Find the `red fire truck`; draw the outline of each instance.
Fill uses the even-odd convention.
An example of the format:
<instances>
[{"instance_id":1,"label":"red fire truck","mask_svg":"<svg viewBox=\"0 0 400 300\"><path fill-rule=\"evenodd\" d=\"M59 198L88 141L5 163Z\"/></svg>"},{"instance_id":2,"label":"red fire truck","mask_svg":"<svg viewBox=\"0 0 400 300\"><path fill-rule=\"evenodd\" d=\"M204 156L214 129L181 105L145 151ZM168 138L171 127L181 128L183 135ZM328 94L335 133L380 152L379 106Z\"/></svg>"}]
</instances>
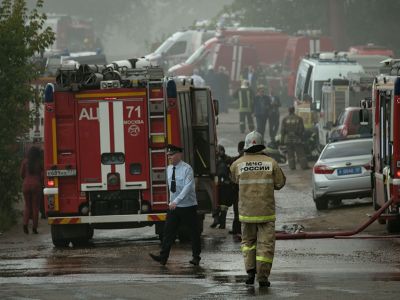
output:
<instances>
[{"instance_id":1,"label":"red fire truck","mask_svg":"<svg viewBox=\"0 0 400 300\"><path fill-rule=\"evenodd\" d=\"M131 228L155 225L156 233L161 236L168 206L168 191L166 179L166 167L168 163L166 155L167 144L172 143L184 148L184 160L193 166L195 176L200 226L202 226L205 213L210 212L216 200L215 174L216 126L217 107L208 88L194 88L190 82L164 78L161 68L148 66L140 67L137 60L114 63L107 67L82 65L78 68L62 67L59 71L56 85L49 85L45 91L44 125L45 185L45 205L54 245L59 247L86 242L93 236L93 229Z\"/></svg>"},{"instance_id":2,"label":"red fire truck","mask_svg":"<svg viewBox=\"0 0 400 300\"><path fill-rule=\"evenodd\" d=\"M393 201L379 219L380 223L386 223L387 231L391 233L400 231L400 79L399 75L400 65L400 60L392 60L387 62L392 65L390 75L383 74L377 77L373 85L373 151L373 171L372 173L373 203L376 210L389 201Z\"/></svg>"}]
</instances>

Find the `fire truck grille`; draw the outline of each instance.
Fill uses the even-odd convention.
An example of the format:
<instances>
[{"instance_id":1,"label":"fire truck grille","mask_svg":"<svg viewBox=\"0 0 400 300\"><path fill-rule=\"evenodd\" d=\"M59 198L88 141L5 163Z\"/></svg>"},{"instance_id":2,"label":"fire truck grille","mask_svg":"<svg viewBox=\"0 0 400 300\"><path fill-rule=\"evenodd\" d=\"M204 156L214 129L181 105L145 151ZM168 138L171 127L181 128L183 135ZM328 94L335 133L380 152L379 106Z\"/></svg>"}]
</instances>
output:
<instances>
[{"instance_id":1,"label":"fire truck grille","mask_svg":"<svg viewBox=\"0 0 400 300\"><path fill-rule=\"evenodd\" d=\"M135 190L136 191L117 191L95 192L90 192L91 210L91 215L117 215L132 214L136 214L140 211L139 195L139 191Z\"/></svg>"}]
</instances>

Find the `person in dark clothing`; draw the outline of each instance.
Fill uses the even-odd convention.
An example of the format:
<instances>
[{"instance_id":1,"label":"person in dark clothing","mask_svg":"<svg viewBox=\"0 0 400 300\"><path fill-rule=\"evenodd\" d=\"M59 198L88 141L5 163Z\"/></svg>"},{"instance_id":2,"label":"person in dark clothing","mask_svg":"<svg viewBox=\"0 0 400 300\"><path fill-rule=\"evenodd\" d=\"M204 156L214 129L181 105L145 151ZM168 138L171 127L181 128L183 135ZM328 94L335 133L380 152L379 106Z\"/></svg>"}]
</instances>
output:
<instances>
[{"instance_id":1,"label":"person in dark clothing","mask_svg":"<svg viewBox=\"0 0 400 300\"><path fill-rule=\"evenodd\" d=\"M281 144L286 145L287 149L287 156L289 167L292 171L296 169L296 157L300 164L302 169L309 169L308 165L307 160L304 149L304 145L303 141L304 137L304 128L303 119L299 116L295 114L295 110L293 106L288 108L289 115L283 118L281 126Z\"/></svg>"},{"instance_id":2,"label":"person in dark clothing","mask_svg":"<svg viewBox=\"0 0 400 300\"><path fill-rule=\"evenodd\" d=\"M281 105L280 99L278 96L274 96L271 92L269 96L271 100L271 104L269 114L269 120L268 118L269 124L269 132L270 138L272 143L275 143L275 138L278 132L279 127L280 115L279 109Z\"/></svg>"},{"instance_id":3,"label":"person in dark clothing","mask_svg":"<svg viewBox=\"0 0 400 300\"><path fill-rule=\"evenodd\" d=\"M24 207L23 220L23 229L24 233L28 234L29 232L28 227L29 223L29 219L32 218L32 231L34 234L38 234L37 227L38 229L38 222L40 202L42 198L43 174L43 166L41 156L41 149L37 147L33 146L28 150L26 158L22 161L20 172L23 182L22 190L24 198L25 203Z\"/></svg>"},{"instance_id":4,"label":"person in dark clothing","mask_svg":"<svg viewBox=\"0 0 400 300\"><path fill-rule=\"evenodd\" d=\"M197 266L200 261L201 245L200 234L197 215L197 202L195 188L195 183L193 170L191 166L182 160L182 153L183 149L174 145L168 145L167 154L171 162L167 169L167 175L168 185L170 192L170 198L169 209L167 213L167 217L164 229L164 235L159 255L149 253L151 258L163 265L167 264L172 244L174 243L178 229L181 224L187 226L191 232L192 250L192 259L190 263Z\"/></svg>"},{"instance_id":5,"label":"person in dark clothing","mask_svg":"<svg viewBox=\"0 0 400 300\"><path fill-rule=\"evenodd\" d=\"M220 66L218 70L217 76L217 80L219 87L219 94L217 98L219 100L220 106L220 112L224 113L228 113L229 101L229 80L230 82L229 76L226 72L226 71L225 67L221 66Z\"/></svg>"},{"instance_id":6,"label":"person in dark clothing","mask_svg":"<svg viewBox=\"0 0 400 300\"><path fill-rule=\"evenodd\" d=\"M238 202L239 200L238 194L239 192L239 188L238 184L233 183L233 203L234 217L232 225L232 230L228 233L232 234L239 240L241 239L240 234L241 236L241 224L239 220ZM234 157L234 161L235 160L243 156L244 150L244 146L245 142L244 141L240 141L237 146L238 156Z\"/></svg>"},{"instance_id":7,"label":"person in dark clothing","mask_svg":"<svg viewBox=\"0 0 400 300\"><path fill-rule=\"evenodd\" d=\"M225 149L222 145L218 145L217 150L217 165L218 187L218 192L219 206L213 214L214 222L209 226L212 228L219 226L220 229L225 229L226 225L226 217L228 209L232 204L233 196L233 184L230 178L230 172L229 168L234 159L231 157L225 154Z\"/></svg>"},{"instance_id":8,"label":"person in dark clothing","mask_svg":"<svg viewBox=\"0 0 400 300\"><path fill-rule=\"evenodd\" d=\"M264 136L266 124L269 116L270 115L271 103L271 98L266 94L265 87L264 85L259 85L257 88L257 93L254 99L254 103L253 110L256 120L256 125L257 123L256 129L261 135L263 139L264 143L265 141Z\"/></svg>"}]
</instances>

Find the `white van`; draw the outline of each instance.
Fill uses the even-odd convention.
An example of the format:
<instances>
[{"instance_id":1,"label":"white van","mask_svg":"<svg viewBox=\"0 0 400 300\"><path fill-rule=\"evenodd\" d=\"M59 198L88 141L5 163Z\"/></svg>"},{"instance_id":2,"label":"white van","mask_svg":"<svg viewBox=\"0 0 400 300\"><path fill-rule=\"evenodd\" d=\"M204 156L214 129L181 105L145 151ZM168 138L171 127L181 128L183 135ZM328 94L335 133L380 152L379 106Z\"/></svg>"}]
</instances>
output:
<instances>
[{"instance_id":1,"label":"white van","mask_svg":"<svg viewBox=\"0 0 400 300\"><path fill-rule=\"evenodd\" d=\"M215 36L215 30L187 30L185 31L180 31L175 33L164 41L154 52L145 56L145 58L149 59L152 63L165 67L167 69L171 66L184 62L189 57L206 41L211 38Z\"/></svg>"},{"instance_id":2,"label":"white van","mask_svg":"<svg viewBox=\"0 0 400 300\"><path fill-rule=\"evenodd\" d=\"M322 88L325 82L334 79L346 79L349 72L354 73L363 73L364 71L363 66L353 60L351 60L344 56L342 57L333 52L325 52L303 58L300 63L298 68L295 87L295 96L298 101L310 100L318 110L322 99Z\"/></svg>"},{"instance_id":3,"label":"white van","mask_svg":"<svg viewBox=\"0 0 400 300\"><path fill-rule=\"evenodd\" d=\"M295 91L294 90L296 112L303 118L305 127L308 128L313 128L318 121L318 112L320 111L322 98L322 90L324 83L334 79L347 79L348 73L363 73L364 71L363 67L355 61L350 59L346 56L340 56L335 52L324 52L322 53L317 53L302 59L299 65L296 78Z\"/></svg>"}]
</instances>

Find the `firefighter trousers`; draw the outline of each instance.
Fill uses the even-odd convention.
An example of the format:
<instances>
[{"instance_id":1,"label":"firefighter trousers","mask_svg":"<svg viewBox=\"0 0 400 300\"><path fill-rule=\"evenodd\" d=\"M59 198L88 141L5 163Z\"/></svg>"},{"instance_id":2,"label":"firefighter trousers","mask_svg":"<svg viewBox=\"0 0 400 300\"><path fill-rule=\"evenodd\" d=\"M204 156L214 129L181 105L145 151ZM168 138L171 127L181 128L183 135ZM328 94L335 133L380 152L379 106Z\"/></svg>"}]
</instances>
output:
<instances>
[{"instance_id":1,"label":"firefighter trousers","mask_svg":"<svg viewBox=\"0 0 400 300\"><path fill-rule=\"evenodd\" d=\"M239 112L240 131L242 133L244 133L246 129L246 120L247 118L247 122L249 131L253 131L255 127L254 126L253 118L251 113L249 112Z\"/></svg>"},{"instance_id":2,"label":"firefighter trousers","mask_svg":"<svg viewBox=\"0 0 400 300\"><path fill-rule=\"evenodd\" d=\"M266 222L264 223L242 223L242 238L241 249L243 254L246 272L252 270L256 270L257 276L257 280L260 282L267 282L271 271L275 248L275 222Z\"/></svg>"},{"instance_id":3,"label":"firefighter trousers","mask_svg":"<svg viewBox=\"0 0 400 300\"><path fill-rule=\"evenodd\" d=\"M308 165L306 156L304 150L304 145L300 143L288 143L287 146L287 155L289 167L292 170L296 169L296 157L299 162L302 169L308 169Z\"/></svg>"}]
</instances>

